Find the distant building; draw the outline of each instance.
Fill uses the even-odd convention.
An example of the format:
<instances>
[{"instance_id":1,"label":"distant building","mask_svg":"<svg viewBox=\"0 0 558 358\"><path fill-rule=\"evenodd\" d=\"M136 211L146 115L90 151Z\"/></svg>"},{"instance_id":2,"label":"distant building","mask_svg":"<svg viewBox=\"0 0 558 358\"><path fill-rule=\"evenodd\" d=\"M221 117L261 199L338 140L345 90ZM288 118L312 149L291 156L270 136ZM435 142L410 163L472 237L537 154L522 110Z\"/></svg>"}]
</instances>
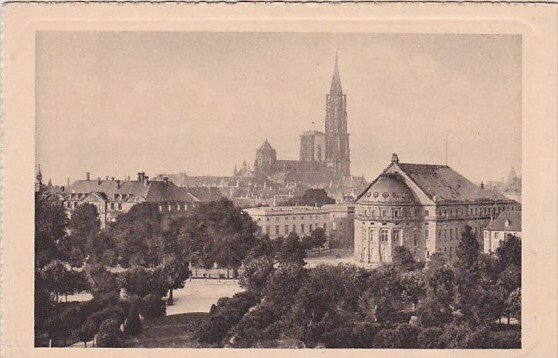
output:
<instances>
[{"instance_id":1,"label":"distant building","mask_svg":"<svg viewBox=\"0 0 558 358\"><path fill-rule=\"evenodd\" d=\"M300 151L300 162L325 162L325 149L326 145L325 140L325 134L321 132L315 131L308 131L301 134Z\"/></svg>"},{"instance_id":2,"label":"distant building","mask_svg":"<svg viewBox=\"0 0 558 358\"><path fill-rule=\"evenodd\" d=\"M221 193L214 188L198 187L178 187L166 178L161 181L149 180L148 176L141 172L136 180L117 180L107 177L104 181L100 178L92 180L87 172L85 180L77 180L68 187L60 187L47 193L56 197L62 202L69 215L76 208L80 205L86 203L95 205L99 214L102 228L106 227L107 223L112 221L120 214L129 211L135 204L147 202L157 204L161 212L173 214L181 214L203 202L217 200L222 197Z\"/></svg>"},{"instance_id":3,"label":"distant building","mask_svg":"<svg viewBox=\"0 0 558 358\"><path fill-rule=\"evenodd\" d=\"M504 211L496 219L490 222L484 231L484 253L490 253L495 252L501 242L507 238L509 234L513 235L521 239L521 211Z\"/></svg>"},{"instance_id":4,"label":"distant building","mask_svg":"<svg viewBox=\"0 0 558 358\"><path fill-rule=\"evenodd\" d=\"M450 261L454 260L461 233L468 224L481 244L484 230L492 220L504 212L520 210L520 204L493 190L489 190L476 185L446 165L432 165L400 163L397 155L393 154L391 163L356 200L355 219L354 253L357 262L378 264L392 262L394 247L405 246L412 252L417 260L428 261L433 253L441 253Z\"/></svg>"},{"instance_id":5,"label":"distant building","mask_svg":"<svg viewBox=\"0 0 558 358\"><path fill-rule=\"evenodd\" d=\"M350 179L350 161L349 136L347 129L346 94L343 93L339 72L337 55L330 90L326 97L325 132L313 131L304 132L301 136L299 160L278 160L276 151L266 139L257 151L254 166L254 172L256 176L271 178L276 181L297 182L312 184L326 184L332 181L338 182Z\"/></svg>"},{"instance_id":6,"label":"distant building","mask_svg":"<svg viewBox=\"0 0 558 358\"><path fill-rule=\"evenodd\" d=\"M244 210L256 223L260 229L260 233L269 235L270 238L287 237L292 231L301 237L309 235L317 228L321 228L325 230L326 234L328 233L328 223L330 223L330 210L318 207L304 206L288 206L286 207L268 207L248 208Z\"/></svg>"},{"instance_id":7,"label":"distant building","mask_svg":"<svg viewBox=\"0 0 558 358\"><path fill-rule=\"evenodd\" d=\"M328 237L330 244L330 249L333 245L336 248L354 248L354 225L355 205L351 203L340 203L338 204L327 204L321 207L324 209L329 210Z\"/></svg>"},{"instance_id":8,"label":"distant building","mask_svg":"<svg viewBox=\"0 0 558 358\"><path fill-rule=\"evenodd\" d=\"M489 189L495 190L508 198L516 201L521 203L522 183L522 178L518 176L514 168L512 168L509 173L507 178L500 181L491 181L487 182L486 187Z\"/></svg>"}]
</instances>

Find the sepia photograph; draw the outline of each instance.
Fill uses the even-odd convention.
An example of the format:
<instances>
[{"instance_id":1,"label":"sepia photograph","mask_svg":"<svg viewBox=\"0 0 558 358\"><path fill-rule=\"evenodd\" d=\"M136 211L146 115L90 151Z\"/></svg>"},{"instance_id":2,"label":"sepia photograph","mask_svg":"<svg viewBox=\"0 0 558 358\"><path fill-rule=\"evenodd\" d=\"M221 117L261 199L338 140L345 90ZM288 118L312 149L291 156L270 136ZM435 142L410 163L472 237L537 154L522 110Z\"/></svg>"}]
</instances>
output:
<instances>
[{"instance_id":1,"label":"sepia photograph","mask_svg":"<svg viewBox=\"0 0 558 358\"><path fill-rule=\"evenodd\" d=\"M218 26L201 17L192 26L163 20L157 26L128 24L103 28L89 19L81 27L37 22L29 37L9 37L11 49L27 40L30 59L21 88L29 88L23 107L30 106L19 133L28 133L26 151L14 150L15 118L7 117L8 170L29 158L28 174L17 191L33 211L7 218L9 235L3 237L3 281L11 301L23 311L18 328L27 332L2 344L43 355L78 356L87 354L160 352L143 348L167 348L174 352L257 354L258 349L339 352L343 350L394 357L417 349L422 354L483 354L501 357L515 356L533 348L534 322L544 312L555 314L556 296L540 296L556 285L548 282L555 274L555 235L555 166L544 165L557 154L548 154L556 143L551 111L546 117L533 115L536 91L531 73L533 41L515 22L510 30L486 31L491 25L471 31L447 31L440 25L420 30L388 23L367 28L357 22L305 27L294 20L259 26L238 20ZM14 299L19 280L24 285L27 302ZM3 57L15 62L18 52L6 52ZM8 193L5 202L12 206L18 197ZM7 99L16 86L12 78Z\"/></svg>"},{"instance_id":2,"label":"sepia photograph","mask_svg":"<svg viewBox=\"0 0 558 358\"><path fill-rule=\"evenodd\" d=\"M411 348L521 348L521 37L512 35L367 34L40 32L36 36L36 83L35 332L36 346L65 347Z\"/></svg>"}]
</instances>

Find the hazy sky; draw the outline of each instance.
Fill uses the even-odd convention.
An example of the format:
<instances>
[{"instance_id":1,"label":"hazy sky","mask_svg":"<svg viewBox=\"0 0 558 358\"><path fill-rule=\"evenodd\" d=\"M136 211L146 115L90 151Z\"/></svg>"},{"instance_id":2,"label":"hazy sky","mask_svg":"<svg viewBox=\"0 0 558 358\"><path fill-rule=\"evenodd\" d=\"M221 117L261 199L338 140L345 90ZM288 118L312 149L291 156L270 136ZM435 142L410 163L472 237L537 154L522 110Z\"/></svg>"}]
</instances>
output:
<instances>
[{"instance_id":1,"label":"hazy sky","mask_svg":"<svg viewBox=\"0 0 558 358\"><path fill-rule=\"evenodd\" d=\"M521 37L505 35L319 34L285 33L72 32L42 32L36 36L36 105L37 161L46 177L59 184L84 177L87 170L95 177L136 175L139 170L151 175L183 171L193 175L231 175L233 167L244 160L253 165L256 150L267 137L281 159L299 159L299 134L307 130L324 130L325 95L329 90L335 55L338 51L342 85L347 97L348 124L353 174L372 179L389 164L391 153L398 153L401 162L445 164L445 135L448 139L448 164L473 181L497 179L507 175L512 166L521 172Z\"/></svg>"}]
</instances>

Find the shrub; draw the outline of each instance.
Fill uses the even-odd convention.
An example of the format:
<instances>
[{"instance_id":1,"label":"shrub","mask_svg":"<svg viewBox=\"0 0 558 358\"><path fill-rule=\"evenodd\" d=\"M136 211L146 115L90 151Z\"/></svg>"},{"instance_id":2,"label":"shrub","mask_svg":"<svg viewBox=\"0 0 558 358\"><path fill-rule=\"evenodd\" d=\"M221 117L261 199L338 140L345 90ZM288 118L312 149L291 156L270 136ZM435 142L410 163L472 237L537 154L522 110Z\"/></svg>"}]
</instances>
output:
<instances>
[{"instance_id":1,"label":"shrub","mask_svg":"<svg viewBox=\"0 0 558 358\"><path fill-rule=\"evenodd\" d=\"M232 298L222 298L218 300L215 310L209 317L209 318L199 329L196 333L199 340L206 343L222 343L230 329L239 322L250 308L258 303L258 295L251 292L243 292L235 294Z\"/></svg>"},{"instance_id":2,"label":"shrub","mask_svg":"<svg viewBox=\"0 0 558 358\"><path fill-rule=\"evenodd\" d=\"M399 346L399 342L398 335L395 329L381 329L378 333L374 338L374 348L395 348Z\"/></svg>"},{"instance_id":3,"label":"shrub","mask_svg":"<svg viewBox=\"0 0 558 358\"><path fill-rule=\"evenodd\" d=\"M146 319L150 319L165 316L166 314L166 304L162 297L154 294L149 294L143 299L142 310L142 314Z\"/></svg>"},{"instance_id":4,"label":"shrub","mask_svg":"<svg viewBox=\"0 0 558 358\"><path fill-rule=\"evenodd\" d=\"M364 322L360 322L355 324L352 330L352 347L357 348L374 348L374 338L377 333L380 329L380 324Z\"/></svg>"},{"instance_id":5,"label":"shrub","mask_svg":"<svg viewBox=\"0 0 558 358\"><path fill-rule=\"evenodd\" d=\"M417 341L420 348L434 349L439 348L444 348L444 343L442 337L443 332L442 329L435 327L430 327L422 330L418 335Z\"/></svg>"},{"instance_id":6,"label":"shrub","mask_svg":"<svg viewBox=\"0 0 558 358\"><path fill-rule=\"evenodd\" d=\"M508 331L494 332L490 334L491 348L500 349L521 349L521 330L506 330Z\"/></svg>"},{"instance_id":7,"label":"shrub","mask_svg":"<svg viewBox=\"0 0 558 358\"><path fill-rule=\"evenodd\" d=\"M123 334L120 328L120 324L117 320L113 319L107 319L101 323L97 336L97 345L100 347L110 347L114 348L123 347L125 342Z\"/></svg>"},{"instance_id":8,"label":"shrub","mask_svg":"<svg viewBox=\"0 0 558 358\"><path fill-rule=\"evenodd\" d=\"M397 326L395 330L399 338L399 343L397 348L417 348L417 341L419 330L418 328L408 323L402 323Z\"/></svg>"}]
</instances>

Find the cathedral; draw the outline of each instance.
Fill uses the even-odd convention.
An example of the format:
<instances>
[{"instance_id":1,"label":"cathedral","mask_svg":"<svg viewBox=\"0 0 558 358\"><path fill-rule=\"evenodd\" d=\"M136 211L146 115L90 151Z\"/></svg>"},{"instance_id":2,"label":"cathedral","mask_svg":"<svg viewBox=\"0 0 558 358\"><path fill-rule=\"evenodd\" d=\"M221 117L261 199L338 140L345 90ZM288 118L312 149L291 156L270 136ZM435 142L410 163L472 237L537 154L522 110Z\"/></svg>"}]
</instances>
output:
<instances>
[{"instance_id":1,"label":"cathedral","mask_svg":"<svg viewBox=\"0 0 558 358\"><path fill-rule=\"evenodd\" d=\"M299 182L312 185L338 183L351 179L350 168L349 136L347 129L346 94L343 93L339 71L337 54L330 90L326 97L325 132L313 131L304 132L300 137L300 155L299 160L278 160L276 151L266 139L256 153L256 159L254 165L254 173L257 177L261 177L283 182Z\"/></svg>"}]
</instances>

